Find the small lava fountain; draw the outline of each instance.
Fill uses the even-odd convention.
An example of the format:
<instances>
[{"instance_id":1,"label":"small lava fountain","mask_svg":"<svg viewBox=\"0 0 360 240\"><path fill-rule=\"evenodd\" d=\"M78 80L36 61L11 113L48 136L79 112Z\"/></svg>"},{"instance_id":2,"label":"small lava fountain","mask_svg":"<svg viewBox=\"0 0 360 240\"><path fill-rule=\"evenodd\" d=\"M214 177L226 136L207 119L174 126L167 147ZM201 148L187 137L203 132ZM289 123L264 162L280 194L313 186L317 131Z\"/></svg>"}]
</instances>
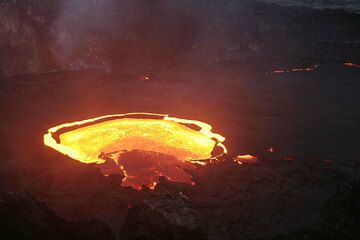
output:
<instances>
[{"instance_id":1,"label":"small lava fountain","mask_svg":"<svg viewBox=\"0 0 360 240\"><path fill-rule=\"evenodd\" d=\"M203 165L210 160L217 160L218 157L227 152L226 148L223 144L224 137L211 131L212 127L208 124L200 121L176 118L161 114L145 113L128 113L108 115L90 119L63 124L50 128L44 136L44 144L56 150L61 153L81 162L88 164L92 163L99 164L104 175L119 174L124 176L122 186L130 186L139 190L144 186L154 188L160 176L164 176L171 181L194 184L190 176L183 170L194 168L194 163Z\"/></svg>"}]
</instances>

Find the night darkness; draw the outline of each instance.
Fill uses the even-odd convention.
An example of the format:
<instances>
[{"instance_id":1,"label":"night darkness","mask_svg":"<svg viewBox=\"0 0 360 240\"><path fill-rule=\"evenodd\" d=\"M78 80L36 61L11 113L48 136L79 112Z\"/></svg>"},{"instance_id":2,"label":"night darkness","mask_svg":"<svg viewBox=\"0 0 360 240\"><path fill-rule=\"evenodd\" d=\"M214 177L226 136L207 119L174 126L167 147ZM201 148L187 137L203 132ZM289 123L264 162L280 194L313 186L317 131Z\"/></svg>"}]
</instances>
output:
<instances>
[{"instance_id":1,"label":"night darkness","mask_svg":"<svg viewBox=\"0 0 360 240\"><path fill-rule=\"evenodd\" d=\"M0 0L0 239L61 240L75 239L98 240L168 240L193 239L224 240L237 239L241 240L360 239L360 18L360 2L355 0L320 1L316 0L120 0Z\"/></svg>"}]
</instances>

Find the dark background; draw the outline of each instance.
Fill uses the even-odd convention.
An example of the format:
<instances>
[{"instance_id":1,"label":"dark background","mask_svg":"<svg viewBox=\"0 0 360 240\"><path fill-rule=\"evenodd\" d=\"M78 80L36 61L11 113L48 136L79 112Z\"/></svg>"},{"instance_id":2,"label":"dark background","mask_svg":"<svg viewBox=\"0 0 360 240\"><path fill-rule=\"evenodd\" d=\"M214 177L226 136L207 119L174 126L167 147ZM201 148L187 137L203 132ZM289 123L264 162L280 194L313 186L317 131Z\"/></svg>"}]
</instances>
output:
<instances>
[{"instance_id":1,"label":"dark background","mask_svg":"<svg viewBox=\"0 0 360 240\"><path fill-rule=\"evenodd\" d=\"M255 1L175 0L34 1L14 0L0 2L0 238L11 239L111 239L115 236L119 239L173 239L194 236L201 239L269 239L285 233L285 238L301 239L305 236L315 239L344 239L357 238L359 181L360 89L359 67L360 59L360 15L344 10L320 10L304 7L282 6ZM231 161L202 167L190 173L196 184L192 186L164 182L153 192L147 189L138 192L120 185L121 180L118 176L104 177L97 166L81 164L43 145L42 138L48 128L63 123L110 114L127 112L145 112L166 113L176 117L200 120L211 124L215 131L225 136L230 155L251 154L259 156L259 163L239 165ZM161 207L151 210L151 204L162 204L181 222L178 226ZM306 68L317 64L315 71L291 72L292 68ZM273 146L277 152L269 156L268 146ZM344 66L345 61L355 63L352 67ZM275 75L276 70L286 71ZM294 161L284 161L284 156Z\"/></svg>"}]
</instances>

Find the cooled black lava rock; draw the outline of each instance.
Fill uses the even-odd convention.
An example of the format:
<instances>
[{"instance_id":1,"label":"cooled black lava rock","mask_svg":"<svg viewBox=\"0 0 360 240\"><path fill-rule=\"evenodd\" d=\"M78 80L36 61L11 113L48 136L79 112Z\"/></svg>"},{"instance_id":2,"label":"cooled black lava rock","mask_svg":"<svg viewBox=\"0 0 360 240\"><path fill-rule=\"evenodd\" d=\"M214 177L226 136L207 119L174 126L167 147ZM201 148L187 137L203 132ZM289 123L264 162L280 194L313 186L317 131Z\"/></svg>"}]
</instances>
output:
<instances>
[{"instance_id":1,"label":"cooled black lava rock","mask_svg":"<svg viewBox=\"0 0 360 240\"><path fill-rule=\"evenodd\" d=\"M327 205L335 198L344 194L342 189L352 186L359 181L358 171L353 168L341 166L335 163L331 163L314 160L286 160L272 161L264 159L256 163L238 165L232 162L227 162L205 166L192 172L196 186L182 191L191 199L192 207L201 214L209 233L209 239L270 239L275 236L297 233L303 229L315 229L324 218L324 214L331 214L330 209ZM340 225L345 226L351 216L343 212L343 221ZM345 209L347 204L337 204L338 207Z\"/></svg>"},{"instance_id":2,"label":"cooled black lava rock","mask_svg":"<svg viewBox=\"0 0 360 240\"><path fill-rule=\"evenodd\" d=\"M174 239L178 240L187 239L206 239L206 233L205 228L199 216L192 209L189 203L189 199L182 192L173 194L166 192L161 192L143 201L143 204L134 207L129 213L123 226L121 236L129 240L139 240L143 239L158 240L164 239L169 240Z\"/></svg>"},{"instance_id":3,"label":"cooled black lava rock","mask_svg":"<svg viewBox=\"0 0 360 240\"><path fill-rule=\"evenodd\" d=\"M95 239L110 240L114 238L106 225L96 220L77 222L69 222L57 216L44 204L34 199L31 195L10 192L5 194L0 194L0 239L5 240L9 239L46 240L67 240L76 239L97 240Z\"/></svg>"},{"instance_id":4,"label":"cooled black lava rock","mask_svg":"<svg viewBox=\"0 0 360 240\"><path fill-rule=\"evenodd\" d=\"M316 228L312 229L304 229L285 235L277 235L270 239L275 240L301 240L305 239L312 240L319 240L360 239L360 201L359 203L360 195L360 183L358 183L353 186L349 186L343 189L341 193L331 201L327 205L323 212L321 220Z\"/></svg>"}]
</instances>

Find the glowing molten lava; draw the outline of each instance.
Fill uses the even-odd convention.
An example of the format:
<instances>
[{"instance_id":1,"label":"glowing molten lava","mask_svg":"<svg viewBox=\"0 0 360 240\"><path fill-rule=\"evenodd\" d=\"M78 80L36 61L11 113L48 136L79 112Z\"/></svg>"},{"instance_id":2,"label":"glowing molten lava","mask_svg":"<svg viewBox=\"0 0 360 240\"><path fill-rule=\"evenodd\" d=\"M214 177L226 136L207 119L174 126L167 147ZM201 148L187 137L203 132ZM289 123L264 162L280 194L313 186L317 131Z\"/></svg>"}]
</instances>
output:
<instances>
[{"instance_id":1,"label":"glowing molten lava","mask_svg":"<svg viewBox=\"0 0 360 240\"><path fill-rule=\"evenodd\" d=\"M120 173L125 176L122 182L122 186L131 186L136 189L141 189L142 185L152 188L156 185L159 176L164 176L173 181L194 184L191 178L183 169L193 167L192 162L198 163L211 158L217 158L212 155L216 147L226 154L226 148L222 143L226 138L211 131L212 127L208 124L199 121L174 118L167 115L144 113L128 113L103 116L86 120L63 124L49 129L48 133L44 135L44 144L83 163L95 163L100 165L105 175Z\"/></svg>"}]
</instances>

